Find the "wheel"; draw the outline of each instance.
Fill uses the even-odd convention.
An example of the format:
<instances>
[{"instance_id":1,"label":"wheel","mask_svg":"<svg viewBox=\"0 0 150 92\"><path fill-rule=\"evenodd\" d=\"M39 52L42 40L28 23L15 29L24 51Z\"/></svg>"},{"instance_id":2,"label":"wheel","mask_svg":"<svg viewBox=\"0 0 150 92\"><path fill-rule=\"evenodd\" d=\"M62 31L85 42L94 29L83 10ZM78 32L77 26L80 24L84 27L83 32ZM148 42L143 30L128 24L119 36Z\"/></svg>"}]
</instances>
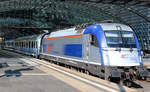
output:
<instances>
[{"instance_id":1,"label":"wheel","mask_svg":"<svg viewBox=\"0 0 150 92\"><path fill-rule=\"evenodd\" d=\"M131 82L129 80L125 80L125 84L127 87L131 87Z\"/></svg>"}]
</instances>

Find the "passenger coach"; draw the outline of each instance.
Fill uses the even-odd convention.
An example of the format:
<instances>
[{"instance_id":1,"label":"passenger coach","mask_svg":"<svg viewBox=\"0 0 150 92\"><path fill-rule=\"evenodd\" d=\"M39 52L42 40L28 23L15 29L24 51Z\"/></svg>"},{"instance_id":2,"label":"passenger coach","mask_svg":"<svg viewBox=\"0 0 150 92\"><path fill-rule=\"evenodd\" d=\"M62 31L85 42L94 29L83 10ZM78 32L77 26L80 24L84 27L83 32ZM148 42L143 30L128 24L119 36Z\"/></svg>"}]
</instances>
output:
<instances>
[{"instance_id":1,"label":"passenger coach","mask_svg":"<svg viewBox=\"0 0 150 92\"><path fill-rule=\"evenodd\" d=\"M14 50L14 51L28 55L31 55L37 58L38 58L40 51L40 47L42 36L45 34L40 34L42 35L36 35L21 37L17 38L17 39L5 41L5 49Z\"/></svg>"}]
</instances>

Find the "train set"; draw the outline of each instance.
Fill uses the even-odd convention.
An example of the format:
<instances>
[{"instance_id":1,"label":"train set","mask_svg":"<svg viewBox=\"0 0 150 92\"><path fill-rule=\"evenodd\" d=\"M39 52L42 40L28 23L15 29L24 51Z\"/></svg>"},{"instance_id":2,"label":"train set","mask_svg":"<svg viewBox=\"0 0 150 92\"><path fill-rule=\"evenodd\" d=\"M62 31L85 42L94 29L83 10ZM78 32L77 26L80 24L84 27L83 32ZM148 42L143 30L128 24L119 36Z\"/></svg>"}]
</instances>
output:
<instances>
[{"instance_id":1,"label":"train set","mask_svg":"<svg viewBox=\"0 0 150 92\"><path fill-rule=\"evenodd\" d=\"M20 37L16 39L12 40L6 40L4 43L4 48L7 49L11 49L19 52L24 54L31 55L37 58L41 58L54 61L79 68L89 72L89 73L105 78L107 81L111 78L115 78L119 79L128 80L132 81L137 78L142 78L146 79L149 73L143 65L139 43L137 38L135 34L132 29L128 26L123 24L115 23L96 23L98 24L85 25L77 26L69 28L63 29L58 30L53 32L44 34L28 36L24 37Z\"/></svg>"}]
</instances>

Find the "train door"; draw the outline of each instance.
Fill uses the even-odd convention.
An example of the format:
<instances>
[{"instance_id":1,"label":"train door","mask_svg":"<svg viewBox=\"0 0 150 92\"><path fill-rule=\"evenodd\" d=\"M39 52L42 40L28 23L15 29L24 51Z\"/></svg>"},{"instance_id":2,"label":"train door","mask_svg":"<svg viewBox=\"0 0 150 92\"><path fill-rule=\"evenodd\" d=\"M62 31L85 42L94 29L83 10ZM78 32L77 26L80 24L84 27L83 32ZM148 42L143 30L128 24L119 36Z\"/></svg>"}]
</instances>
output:
<instances>
[{"instance_id":1,"label":"train door","mask_svg":"<svg viewBox=\"0 0 150 92\"><path fill-rule=\"evenodd\" d=\"M89 49L90 45L89 47L90 43L89 44L90 40L90 36L91 35L87 34L85 36L84 34L83 41L83 58L84 56L83 60L84 58L84 63L86 63L85 66L86 69L88 69L89 56L89 52L90 50Z\"/></svg>"},{"instance_id":2,"label":"train door","mask_svg":"<svg viewBox=\"0 0 150 92\"><path fill-rule=\"evenodd\" d=\"M96 36L92 34L90 34L89 38L90 36L89 40L90 39L88 43L89 43L89 54L88 61L89 59L88 64L89 62L88 66L88 69L90 73L98 75L100 72L101 58L100 54L99 49L98 41Z\"/></svg>"},{"instance_id":3,"label":"train door","mask_svg":"<svg viewBox=\"0 0 150 92\"><path fill-rule=\"evenodd\" d=\"M96 36L91 34L90 36L90 40L89 45L90 43L89 47L90 46L89 50L90 49L89 53L90 51L89 56L89 60L92 65L93 63L96 64L97 63L98 64L102 63L100 62L101 60L99 49L98 41Z\"/></svg>"}]
</instances>

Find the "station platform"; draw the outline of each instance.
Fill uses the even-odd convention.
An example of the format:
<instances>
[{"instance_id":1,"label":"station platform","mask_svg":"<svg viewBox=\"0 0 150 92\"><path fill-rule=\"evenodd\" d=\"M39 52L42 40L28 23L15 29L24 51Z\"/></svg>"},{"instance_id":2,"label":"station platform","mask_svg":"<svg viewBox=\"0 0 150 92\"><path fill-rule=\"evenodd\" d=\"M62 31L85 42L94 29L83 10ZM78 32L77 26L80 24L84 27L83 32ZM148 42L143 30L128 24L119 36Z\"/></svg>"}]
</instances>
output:
<instances>
[{"instance_id":1,"label":"station platform","mask_svg":"<svg viewBox=\"0 0 150 92\"><path fill-rule=\"evenodd\" d=\"M40 65L24 59L23 58L16 55L14 55L5 51L0 51L0 88L1 92L78 92L80 91L76 89L71 86L70 86L62 81L61 81L54 77L48 74L40 69L36 68Z\"/></svg>"},{"instance_id":2,"label":"station platform","mask_svg":"<svg viewBox=\"0 0 150 92\"><path fill-rule=\"evenodd\" d=\"M139 86L138 83L142 84L143 82L138 81L137 84L138 86L133 88L129 88L123 85L107 81L94 76L89 75L70 69L60 66L56 65L44 60L41 60L37 59L27 56L12 52L3 50L0 50L0 90L3 92L139 92L143 91L145 92L149 91L149 87L150 83L148 82L144 82L144 84Z\"/></svg>"}]
</instances>

